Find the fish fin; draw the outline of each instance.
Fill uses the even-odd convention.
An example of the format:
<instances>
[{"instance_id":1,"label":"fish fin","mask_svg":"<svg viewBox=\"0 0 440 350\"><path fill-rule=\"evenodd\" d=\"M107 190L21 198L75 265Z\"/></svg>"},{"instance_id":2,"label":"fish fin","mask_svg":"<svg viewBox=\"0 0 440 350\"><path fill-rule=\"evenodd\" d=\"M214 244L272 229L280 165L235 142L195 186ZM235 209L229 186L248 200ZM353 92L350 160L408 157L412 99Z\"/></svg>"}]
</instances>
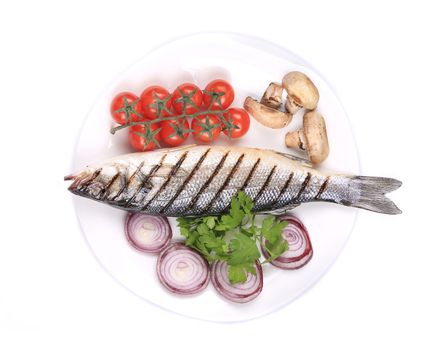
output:
<instances>
[{"instance_id":1,"label":"fish fin","mask_svg":"<svg viewBox=\"0 0 440 350\"><path fill-rule=\"evenodd\" d=\"M276 209L268 211L259 212L259 214L276 215L280 215L284 214L288 211L293 209L300 205L301 204L293 204L295 205L290 205L287 207Z\"/></svg>"},{"instance_id":2,"label":"fish fin","mask_svg":"<svg viewBox=\"0 0 440 350\"><path fill-rule=\"evenodd\" d=\"M376 212L387 214L399 214L403 212L395 205L395 203L385 196L385 194L395 190L401 186L402 182L398 180L390 178L362 176L356 176L352 178L354 186L358 187L360 191L360 195L358 200L350 205L354 207L370 210Z\"/></svg>"},{"instance_id":3,"label":"fish fin","mask_svg":"<svg viewBox=\"0 0 440 350\"><path fill-rule=\"evenodd\" d=\"M293 160L301 163L304 166L311 167L314 165L308 159L304 158L291 154L284 153L282 152L274 151L274 152L291 160Z\"/></svg>"}]
</instances>

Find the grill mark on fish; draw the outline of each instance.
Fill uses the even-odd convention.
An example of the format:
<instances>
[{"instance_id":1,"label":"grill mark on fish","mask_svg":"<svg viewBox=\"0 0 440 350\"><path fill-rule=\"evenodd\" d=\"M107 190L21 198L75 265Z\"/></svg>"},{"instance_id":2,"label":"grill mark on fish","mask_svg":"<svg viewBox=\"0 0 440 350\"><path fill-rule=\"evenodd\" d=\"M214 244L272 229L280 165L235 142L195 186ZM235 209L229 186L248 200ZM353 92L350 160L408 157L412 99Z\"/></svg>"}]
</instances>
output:
<instances>
[{"instance_id":1,"label":"grill mark on fish","mask_svg":"<svg viewBox=\"0 0 440 350\"><path fill-rule=\"evenodd\" d=\"M230 152L231 151L227 151L220 161L209 178L203 185L197 193L193 198L187 208L186 213L190 211L193 207L197 201L200 196L210 184L214 178L218 173L221 169L224 163Z\"/></svg>"},{"instance_id":2,"label":"grill mark on fish","mask_svg":"<svg viewBox=\"0 0 440 350\"><path fill-rule=\"evenodd\" d=\"M294 172L291 172L289 175L289 176L283 187L273 203L277 203L279 199L280 198L282 197L289 186L294 174Z\"/></svg>"},{"instance_id":3,"label":"grill mark on fish","mask_svg":"<svg viewBox=\"0 0 440 350\"><path fill-rule=\"evenodd\" d=\"M249 183L255 171L259 164L261 159L259 157L253 166L245 181L242 186L239 190L240 191L244 191Z\"/></svg>"},{"instance_id":4,"label":"grill mark on fish","mask_svg":"<svg viewBox=\"0 0 440 350\"><path fill-rule=\"evenodd\" d=\"M226 187L230 181L230 180L237 170L243 159L245 155L243 152L238 159L230 172L219 189L211 200L205 207L201 212L203 213L209 211L214 202L214 201L217 197Z\"/></svg>"},{"instance_id":5,"label":"grill mark on fish","mask_svg":"<svg viewBox=\"0 0 440 350\"><path fill-rule=\"evenodd\" d=\"M288 177L280 192L274 200L266 205L264 206L271 208L269 207L275 206L275 209L279 208L278 207L277 203L282 196L290 185L290 183L294 175L294 172L290 172Z\"/></svg>"},{"instance_id":6,"label":"grill mark on fish","mask_svg":"<svg viewBox=\"0 0 440 350\"><path fill-rule=\"evenodd\" d=\"M201 157L186 179L184 181L182 185L174 195L172 198L159 212L162 213L166 212L171 205L173 204L176 199L184 189L194 175L198 170L210 151L211 149L212 148L208 148L207 150Z\"/></svg>"},{"instance_id":7,"label":"grill mark on fish","mask_svg":"<svg viewBox=\"0 0 440 350\"><path fill-rule=\"evenodd\" d=\"M314 198L315 199L319 199L319 198L326 189L329 181L329 176L327 176L325 180L321 186L317 194Z\"/></svg>"},{"instance_id":8,"label":"grill mark on fish","mask_svg":"<svg viewBox=\"0 0 440 350\"><path fill-rule=\"evenodd\" d=\"M116 196L115 196L111 199L107 198L110 200L113 200L122 193L122 192L126 187L128 182L127 173L127 169L125 172L121 173L120 180L121 186L120 184L121 189L117 192Z\"/></svg>"},{"instance_id":9,"label":"grill mark on fish","mask_svg":"<svg viewBox=\"0 0 440 350\"><path fill-rule=\"evenodd\" d=\"M153 201L159 196L166 187L170 181L171 179L177 172L181 166L181 165L185 159L189 151L185 151L187 152L184 152L176 163L172 168L165 181L161 186L159 189L147 203L143 206L141 210L144 211L150 204Z\"/></svg>"},{"instance_id":10,"label":"grill mark on fish","mask_svg":"<svg viewBox=\"0 0 440 350\"><path fill-rule=\"evenodd\" d=\"M124 190L130 186L131 182L137 175L140 171L141 169L144 165L145 161L142 161L136 169L134 173L129 177L128 182L126 179L126 174L125 177L125 183L114 198L111 200L116 201L119 196L124 192Z\"/></svg>"},{"instance_id":11,"label":"grill mark on fish","mask_svg":"<svg viewBox=\"0 0 440 350\"><path fill-rule=\"evenodd\" d=\"M310 172L307 172L307 175L301 186L301 187L298 193L293 200L294 203L299 197L300 197L302 193L306 188L312 176Z\"/></svg>"},{"instance_id":12,"label":"grill mark on fish","mask_svg":"<svg viewBox=\"0 0 440 350\"><path fill-rule=\"evenodd\" d=\"M97 170L96 170L90 180L86 182L86 185L88 185L94 180L98 177L102 170L102 168L101 168Z\"/></svg>"},{"instance_id":13,"label":"grill mark on fish","mask_svg":"<svg viewBox=\"0 0 440 350\"><path fill-rule=\"evenodd\" d=\"M94 180L98 177L102 170L102 168L101 168L97 170L96 170L88 180L81 184L81 181L79 181L78 188L76 189L80 190L87 187L87 186L91 184L93 180ZM75 179L75 183L77 180L78 179ZM72 185L73 187L73 184Z\"/></svg>"},{"instance_id":14,"label":"grill mark on fish","mask_svg":"<svg viewBox=\"0 0 440 350\"><path fill-rule=\"evenodd\" d=\"M138 194L145 185L148 180L152 177L154 176L154 175L162 165L165 158L167 154L165 153L161 158L158 163L151 168L149 174L145 176L144 177L140 185L133 196L128 200L124 206L125 207L127 207L131 202Z\"/></svg>"},{"instance_id":15,"label":"grill mark on fish","mask_svg":"<svg viewBox=\"0 0 440 350\"><path fill-rule=\"evenodd\" d=\"M269 183L277 167L275 164L271 170L266 179L264 183L257 194L254 199L254 202L256 205L263 192L265 190Z\"/></svg>"},{"instance_id":16,"label":"grill mark on fish","mask_svg":"<svg viewBox=\"0 0 440 350\"><path fill-rule=\"evenodd\" d=\"M118 170L117 172L111 179L104 187L98 197L101 200L106 200L106 197L110 194L108 191L112 185L120 175L120 171Z\"/></svg>"}]
</instances>

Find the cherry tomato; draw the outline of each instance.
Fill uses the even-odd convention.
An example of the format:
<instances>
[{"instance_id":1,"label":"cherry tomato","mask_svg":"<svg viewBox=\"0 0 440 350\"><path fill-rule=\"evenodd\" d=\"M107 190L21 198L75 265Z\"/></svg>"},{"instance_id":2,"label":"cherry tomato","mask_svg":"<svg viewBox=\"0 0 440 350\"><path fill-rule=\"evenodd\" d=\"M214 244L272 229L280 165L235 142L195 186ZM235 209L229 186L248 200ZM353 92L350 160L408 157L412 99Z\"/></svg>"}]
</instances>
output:
<instances>
[{"instance_id":1,"label":"cherry tomato","mask_svg":"<svg viewBox=\"0 0 440 350\"><path fill-rule=\"evenodd\" d=\"M170 146L177 146L181 144L188 138L189 132L189 123L187 120L180 119L178 120L167 120L160 123L161 130L160 131L160 137L163 142Z\"/></svg>"},{"instance_id":2,"label":"cherry tomato","mask_svg":"<svg viewBox=\"0 0 440 350\"><path fill-rule=\"evenodd\" d=\"M164 88L160 86L155 85L146 88L142 93L140 98L144 114L146 118L151 120L155 119L159 117L170 116L171 112L172 102L170 93Z\"/></svg>"},{"instance_id":3,"label":"cherry tomato","mask_svg":"<svg viewBox=\"0 0 440 350\"><path fill-rule=\"evenodd\" d=\"M155 123L148 127L142 124L138 125L131 126L129 129L129 140L133 148L138 151L147 151L152 150L158 147L158 143L160 139L159 131L157 123Z\"/></svg>"},{"instance_id":4,"label":"cherry tomato","mask_svg":"<svg viewBox=\"0 0 440 350\"><path fill-rule=\"evenodd\" d=\"M192 119L191 127L193 136L198 140L204 142L210 142L216 140L220 134L222 128L222 124L220 120L216 115L210 114L206 114L204 115L200 115Z\"/></svg>"},{"instance_id":5,"label":"cherry tomato","mask_svg":"<svg viewBox=\"0 0 440 350\"><path fill-rule=\"evenodd\" d=\"M139 99L139 97L132 93L128 92L121 92L114 97L112 101L110 110L113 118L116 123L121 124L125 124L131 121L137 121L146 120L142 113L142 105Z\"/></svg>"},{"instance_id":6,"label":"cherry tomato","mask_svg":"<svg viewBox=\"0 0 440 350\"><path fill-rule=\"evenodd\" d=\"M232 103L234 99L234 91L231 85L225 80L218 79L210 82L206 87L203 95L204 105L206 109L217 110L227 109Z\"/></svg>"},{"instance_id":7,"label":"cherry tomato","mask_svg":"<svg viewBox=\"0 0 440 350\"><path fill-rule=\"evenodd\" d=\"M228 136L232 138L240 138L248 132L250 125L250 118L248 114L244 109L240 108L230 108L223 114L225 121L223 128L223 133Z\"/></svg>"},{"instance_id":8,"label":"cherry tomato","mask_svg":"<svg viewBox=\"0 0 440 350\"><path fill-rule=\"evenodd\" d=\"M194 84L190 83L185 83L178 86L173 93L171 98L173 107L178 114L182 114L184 112L187 114L193 114L199 111L203 104L203 94L201 90Z\"/></svg>"}]
</instances>

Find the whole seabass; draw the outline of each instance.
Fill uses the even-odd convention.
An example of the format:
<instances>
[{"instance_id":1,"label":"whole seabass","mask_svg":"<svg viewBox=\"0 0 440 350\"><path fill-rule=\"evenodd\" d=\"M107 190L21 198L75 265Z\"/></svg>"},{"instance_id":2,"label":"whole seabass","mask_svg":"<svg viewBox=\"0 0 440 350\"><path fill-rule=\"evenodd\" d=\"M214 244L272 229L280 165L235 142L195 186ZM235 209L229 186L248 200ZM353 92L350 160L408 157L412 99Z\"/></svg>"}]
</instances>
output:
<instances>
[{"instance_id":1,"label":"whole seabass","mask_svg":"<svg viewBox=\"0 0 440 350\"><path fill-rule=\"evenodd\" d=\"M402 213L397 207L385 194L400 187L401 182L391 178L327 174L311 168L308 163L293 156L268 150L240 147L216 146L199 146L194 145L177 148L163 149L151 152L136 153L119 156L95 166L89 166L76 174L66 176L64 180L74 180L68 189L75 194L105 203L124 210L172 217L217 214L223 213L228 207L232 197L242 190L254 200L256 212L282 212L304 203L318 201L331 202L387 214L397 214Z\"/></svg>"}]
</instances>

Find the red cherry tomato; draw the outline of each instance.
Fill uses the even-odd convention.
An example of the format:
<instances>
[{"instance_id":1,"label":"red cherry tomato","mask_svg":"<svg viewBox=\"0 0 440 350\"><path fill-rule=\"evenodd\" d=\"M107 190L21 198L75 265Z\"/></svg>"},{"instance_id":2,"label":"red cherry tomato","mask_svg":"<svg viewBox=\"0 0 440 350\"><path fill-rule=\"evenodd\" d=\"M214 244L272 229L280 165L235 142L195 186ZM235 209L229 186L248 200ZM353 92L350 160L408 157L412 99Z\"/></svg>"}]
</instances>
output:
<instances>
[{"instance_id":1,"label":"red cherry tomato","mask_svg":"<svg viewBox=\"0 0 440 350\"><path fill-rule=\"evenodd\" d=\"M176 112L180 115L184 112L187 114L193 114L199 111L203 104L203 96L202 92L195 84L189 83L185 83L178 86L173 93L171 98L173 107Z\"/></svg>"},{"instance_id":2,"label":"red cherry tomato","mask_svg":"<svg viewBox=\"0 0 440 350\"><path fill-rule=\"evenodd\" d=\"M224 123L223 128L223 133L228 136L232 138L240 138L248 132L250 125L250 118L248 114L244 109L240 108L229 108L223 115L226 122Z\"/></svg>"},{"instance_id":3,"label":"red cherry tomato","mask_svg":"<svg viewBox=\"0 0 440 350\"><path fill-rule=\"evenodd\" d=\"M132 93L128 92L121 92L114 97L111 103L110 111L113 119L116 123L121 124L125 124L131 121L137 121L146 120L142 113L142 105L139 99L139 97Z\"/></svg>"},{"instance_id":4,"label":"red cherry tomato","mask_svg":"<svg viewBox=\"0 0 440 350\"><path fill-rule=\"evenodd\" d=\"M200 115L197 117L193 118L191 125L192 133L195 138L200 141L205 142L209 142L213 141L217 139L221 132L222 126L220 119L216 116L212 114L206 114L204 115Z\"/></svg>"},{"instance_id":5,"label":"red cherry tomato","mask_svg":"<svg viewBox=\"0 0 440 350\"><path fill-rule=\"evenodd\" d=\"M146 88L142 93L140 97L144 115L147 117L145 118L152 120L161 117L170 116L172 103L170 93L164 88L160 86L154 85Z\"/></svg>"},{"instance_id":6,"label":"red cherry tomato","mask_svg":"<svg viewBox=\"0 0 440 350\"><path fill-rule=\"evenodd\" d=\"M203 95L204 105L206 109L215 110L223 110L228 108L232 103L234 99L234 91L231 85L225 80L218 79L210 82L206 87Z\"/></svg>"},{"instance_id":7,"label":"red cherry tomato","mask_svg":"<svg viewBox=\"0 0 440 350\"><path fill-rule=\"evenodd\" d=\"M147 151L152 150L158 147L158 142L160 141L160 137L158 127L156 123L148 127L142 124L138 125L131 126L129 129L129 140L133 148L138 151Z\"/></svg>"},{"instance_id":8,"label":"red cherry tomato","mask_svg":"<svg viewBox=\"0 0 440 350\"><path fill-rule=\"evenodd\" d=\"M177 146L181 144L188 138L189 132L189 123L187 120L180 119L178 120L167 120L160 123L161 130L160 131L160 137L163 142L170 146Z\"/></svg>"}]
</instances>

